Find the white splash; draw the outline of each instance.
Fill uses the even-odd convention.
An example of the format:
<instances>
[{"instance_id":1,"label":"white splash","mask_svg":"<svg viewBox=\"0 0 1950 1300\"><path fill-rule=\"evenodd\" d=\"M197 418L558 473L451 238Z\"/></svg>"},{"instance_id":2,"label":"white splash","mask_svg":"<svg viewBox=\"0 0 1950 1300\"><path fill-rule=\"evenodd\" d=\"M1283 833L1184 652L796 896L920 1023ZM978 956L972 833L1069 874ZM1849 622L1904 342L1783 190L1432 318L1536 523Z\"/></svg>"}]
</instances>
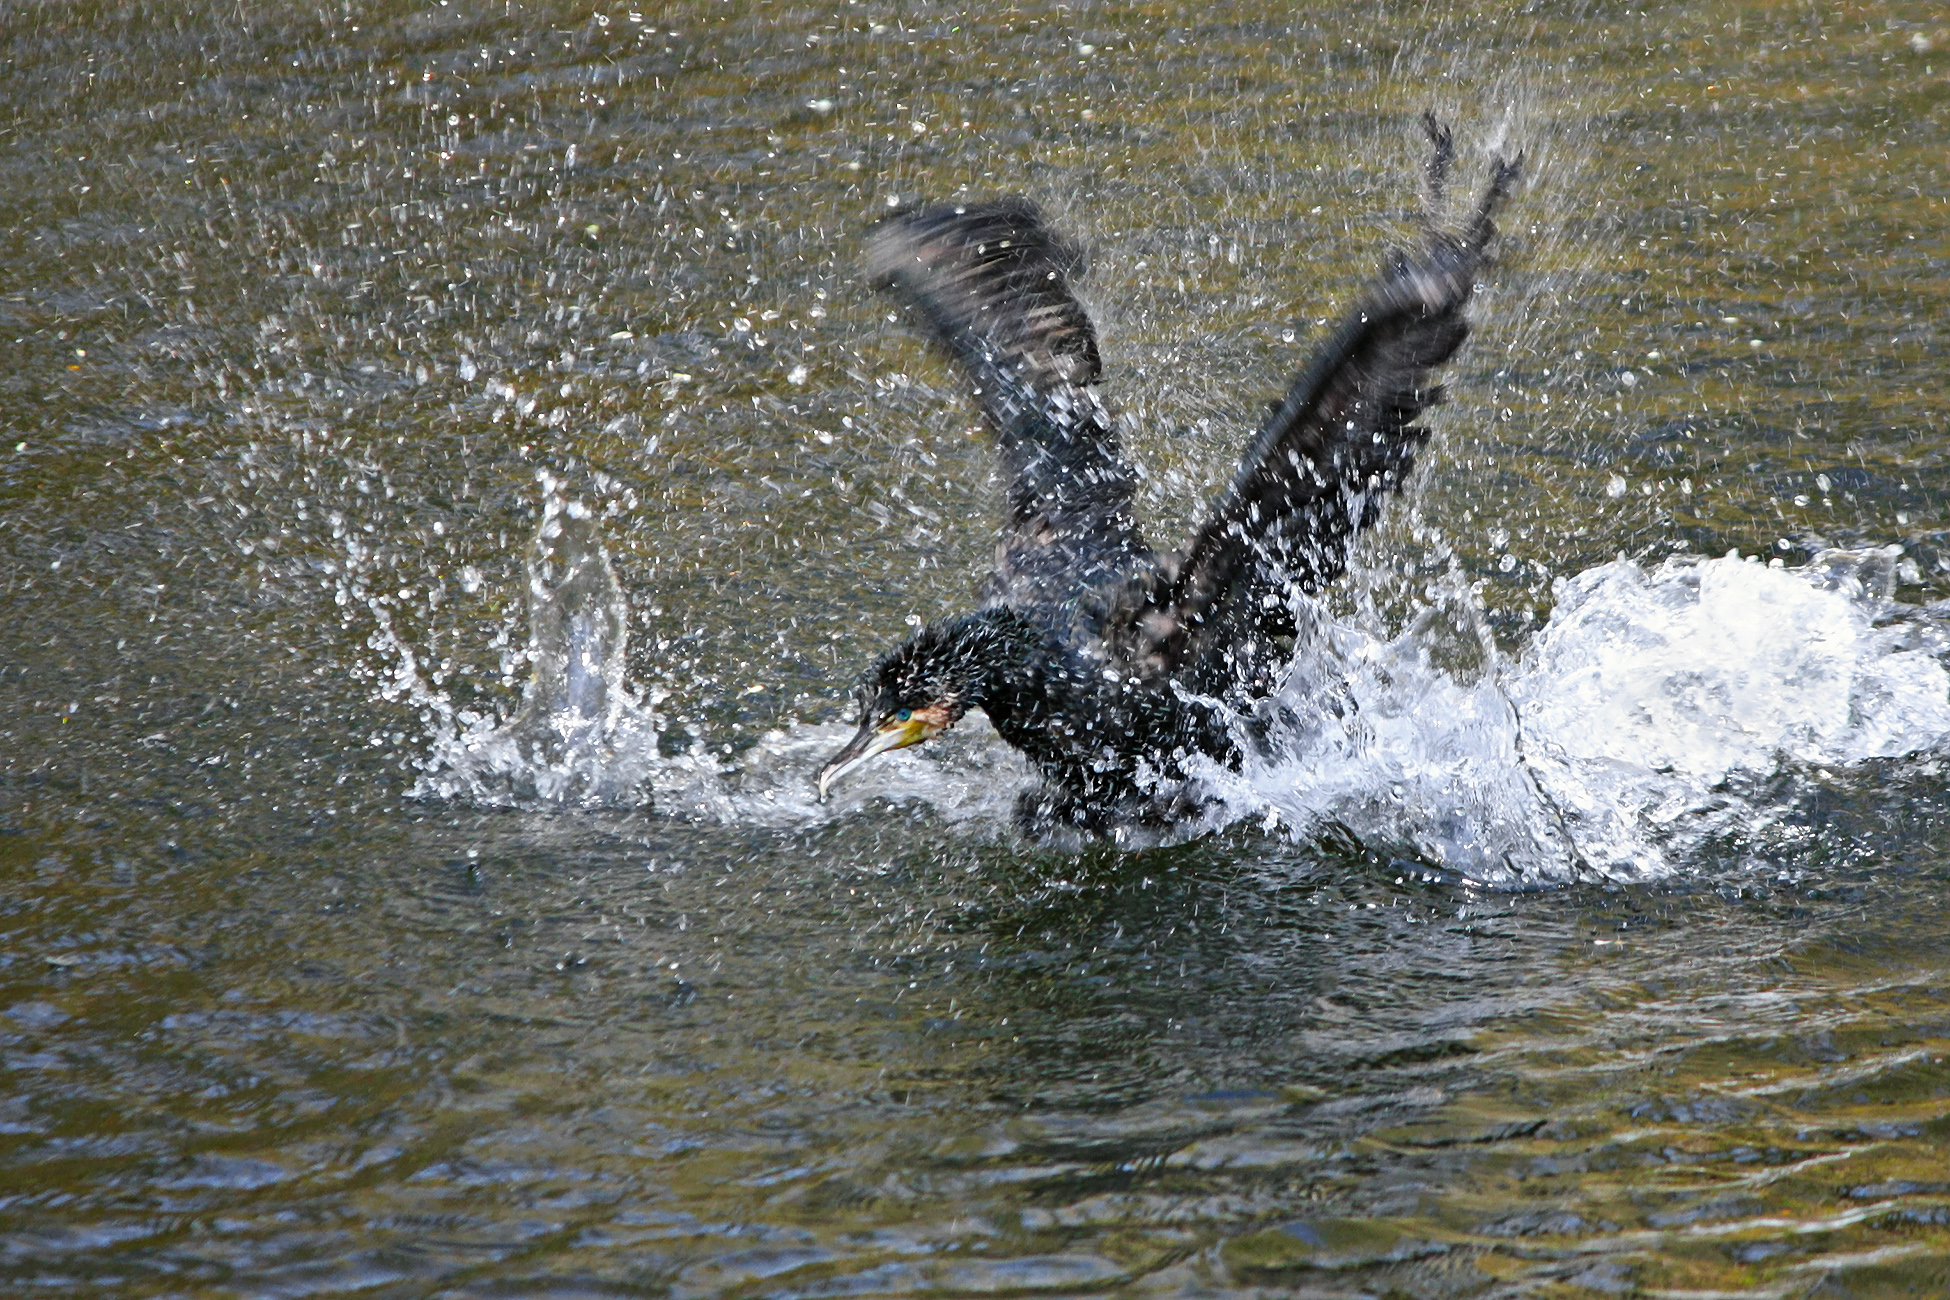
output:
<instances>
[{"instance_id":1,"label":"white splash","mask_svg":"<svg viewBox=\"0 0 1950 1300\"><path fill-rule=\"evenodd\" d=\"M688 766L689 786L712 773L696 771L697 763L674 765L659 753L659 722L650 704L636 694L626 679L628 608L591 511L581 503L562 499L557 481L544 476L543 519L526 558L531 677L518 712L505 724L448 708L438 711L448 724L438 730L415 794L493 804L637 805L652 801L657 778L675 776L674 766Z\"/></svg>"},{"instance_id":2,"label":"white splash","mask_svg":"<svg viewBox=\"0 0 1950 1300\"><path fill-rule=\"evenodd\" d=\"M1950 645L1935 610L1898 611L1889 600L1899 548L1855 552L1827 551L1797 571L1729 557L1702 562L1669 561L1649 574L1624 561L1599 567L1562 585L1556 611L1508 687L1523 720L1523 746L1529 765L1585 860L1609 874L1657 874L1673 868L1674 854L1729 818L1756 813L1724 789L1729 777L1766 775L1788 764L1841 767L1937 749L1950 739L1950 680L1941 658Z\"/></svg>"},{"instance_id":3,"label":"white splash","mask_svg":"<svg viewBox=\"0 0 1950 1300\"><path fill-rule=\"evenodd\" d=\"M1496 885L1577 877L1643 878L1675 871L1706 837L1732 829L1756 830L1778 811L1743 797L1736 789L1791 764L1833 768L1938 749L1950 740L1950 642L1940 610L1904 610L1890 602L1897 549L1828 552L1798 570L1738 558L1669 560L1650 572L1623 559L1558 582L1554 614L1517 662L1459 676L1431 662L1451 624L1472 618L1474 606L1454 601L1390 640L1335 623L1270 707L1272 742L1239 773L1209 772L1204 778L1232 819L1271 814L1304 832L1337 821L1368 842L1397 843L1472 879Z\"/></svg>"},{"instance_id":4,"label":"white splash","mask_svg":"<svg viewBox=\"0 0 1950 1300\"><path fill-rule=\"evenodd\" d=\"M815 774L856 732L853 724L799 725L769 733L744 756L737 773L728 780L726 809L731 820L781 827L814 824L855 814L864 808L891 803L924 803L946 824L997 833L1009 827L1017 795L1036 784L1035 770L1021 754L1005 744L978 712L963 719L952 731L924 745L883 754L847 778L824 805L816 800Z\"/></svg>"},{"instance_id":5,"label":"white splash","mask_svg":"<svg viewBox=\"0 0 1950 1300\"><path fill-rule=\"evenodd\" d=\"M1890 599L1898 548L1827 552L1795 570L1738 558L1669 560L1650 570L1622 559L1557 583L1554 615L1514 663L1500 660L1475 597L1458 582L1406 629L1389 636L1320 611L1288 680L1251 721L1251 755L1237 772L1210 763L1196 779L1208 811L1185 835L1248 819L1306 837L1336 824L1372 846L1416 856L1484 884L1659 876L1679 869L1709 835L1760 830L1783 810L1745 793L1788 765L1833 768L1940 749L1950 740L1950 609L1897 607ZM849 781L830 805L814 801L812 773L850 735L850 727L798 725L766 735L732 770L703 755L660 757L656 714L624 678L627 612L592 515L547 485L543 523L528 560L533 678L517 716L503 726L446 711L417 793L483 803L654 806L661 814L780 828L804 827L887 803L923 803L951 824L1002 834L1035 772L976 716L930 745L887 755ZM410 655L399 672L418 683Z\"/></svg>"}]
</instances>

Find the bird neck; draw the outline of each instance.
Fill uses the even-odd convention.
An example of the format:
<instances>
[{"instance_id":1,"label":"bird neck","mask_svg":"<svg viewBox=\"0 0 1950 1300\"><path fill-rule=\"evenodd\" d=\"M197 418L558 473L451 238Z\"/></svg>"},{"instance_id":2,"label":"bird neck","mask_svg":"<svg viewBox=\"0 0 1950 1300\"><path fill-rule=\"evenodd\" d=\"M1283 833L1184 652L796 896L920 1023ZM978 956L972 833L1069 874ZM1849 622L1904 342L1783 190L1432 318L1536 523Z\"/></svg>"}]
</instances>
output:
<instances>
[{"instance_id":1,"label":"bird neck","mask_svg":"<svg viewBox=\"0 0 1950 1300\"><path fill-rule=\"evenodd\" d=\"M1013 609L1003 606L992 606L955 619L940 628L943 664L963 706L985 706L1020 682L1033 663L1042 639L1036 628Z\"/></svg>"}]
</instances>

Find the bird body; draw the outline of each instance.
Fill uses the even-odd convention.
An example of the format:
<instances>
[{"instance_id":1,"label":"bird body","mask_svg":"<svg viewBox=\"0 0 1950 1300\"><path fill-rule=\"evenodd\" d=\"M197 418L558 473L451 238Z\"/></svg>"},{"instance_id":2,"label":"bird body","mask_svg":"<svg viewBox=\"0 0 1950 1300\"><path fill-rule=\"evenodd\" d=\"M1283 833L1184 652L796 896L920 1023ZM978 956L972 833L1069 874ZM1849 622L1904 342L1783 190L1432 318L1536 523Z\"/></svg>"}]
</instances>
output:
<instances>
[{"instance_id":1,"label":"bird body","mask_svg":"<svg viewBox=\"0 0 1950 1300\"><path fill-rule=\"evenodd\" d=\"M883 657L873 671L866 709L877 722L892 714L897 725L922 721L934 735L973 708L983 709L1003 740L1027 754L1050 784L1044 802L1065 809L1065 819L1090 824L1121 804L1128 815L1147 776L1182 780L1184 759L1195 752L1229 760L1237 756L1224 708L1218 701L1191 696L1166 679L1143 677L1112 653L1102 636L1084 632L1094 621L1057 606L996 602L967 615L929 625Z\"/></svg>"},{"instance_id":2,"label":"bird body","mask_svg":"<svg viewBox=\"0 0 1950 1300\"><path fill-rule=\"evenodd\" d=\"M981 707L1002 737L1035 762L1047 785L1035 802L1041 813L1091 829L1138 815L1184 779L1194 755L1235 766L1242 757L1232 718L1271 688L1295 629L1296 598L1315 594L1344 571L1355 536L1379 518L1384 497L1400 486L1429 434L1414 422L1441 394L1429 379L1469 332L1463 313L1494 229L1491 216L1515 180L1519 164L1495 160L1493 178L1459 235L1429 229L1419 256L1395 255L1277 403L1203 526L1181 552L1161 557L1146 543L1131 507L1136 478L1123 456L1115 423L1095 389L1102 370L1095 329L1068 284L1081 259L1021 198L902 212L879 223L870 239L866 267L876 282L906 295L965 372L995 434L1006 486L998 563L976 612L931 623L881 658L860 682L860 732L820 773L819 790L878 753L924 741ZM1431 121L1430 194L1439 195L1451 155L1448 136Z\"/></svg>"}]
</instances>

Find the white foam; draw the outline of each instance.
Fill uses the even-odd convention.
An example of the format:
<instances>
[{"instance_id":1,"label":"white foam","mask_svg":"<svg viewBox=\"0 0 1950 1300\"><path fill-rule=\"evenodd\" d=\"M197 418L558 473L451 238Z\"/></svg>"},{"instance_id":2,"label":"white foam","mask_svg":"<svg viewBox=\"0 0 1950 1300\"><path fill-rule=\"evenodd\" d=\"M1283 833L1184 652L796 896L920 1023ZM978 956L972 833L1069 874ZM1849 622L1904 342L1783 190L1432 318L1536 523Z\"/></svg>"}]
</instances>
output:
<instances>
[{"instance_id":1,"label":"white foam","mask_svg":"<svg viewBox=\"0 0 1950 1300\"><path fill-rule=\"evenodd\" d=\"M1333 821L1376 847L1419 855L1478 880L1501 883L1574 872L1577 854L1560 831L1521 756L1519 723L1473 599L1466 590L1452 590L1421 618L1393 638L1375 635L1352 621L1323 621L1281 691L1261 709L1264 738L1237 773L1209 765L1202 784L1221 799L1227 819L1255 818L1305 836ZM1466 672L1439 663L1469 656L1472 642L1489 650Z\"/></svg>"},{"instance_id":2,"label":"white foam","mask_svg":"<svg viewBox=\"0 0 1950 1300\"><path fill-rule=\"evenodd\" d=\"M1826 552L1803 570L1787 570L1729 557L1701 562L1669 561L1650 573L1624 561L1602 566L1561 585L1552 621L1531 647L1508 689L1523 718L1523 745L1530 767L1587 860L1611 874L1656 874L1672 868L1674 851L1740 813L1765 815L1765 808L1745 808L1723 788L1730 777L1772 773L1787 763L1838 767L1936 749L1950 737L1950 677L1939 658L1944 642L1927 611L1889 620L1888 574L1897 552Z\"/></svg>"},{"instance_id":3,"label":"white foam","mask_svg":"<svg viewBox=\"0 0 1950 1300\"><path fill-rule=\"evenodd\" d=\"M1897 611L1887 599L1891 550L1825 553L1801 570L1737 559L1671 559L1651 571L1621 559L1558 583L1555 613L1518 662L1460 676L1431 662L1430 619L1389 640L1340 624L1279 697L1286 710L1271 755L1250 761L1242 772L1205 776L1235 817L1271 812L1298 828L1338 820L1366 841L1395 841L1472 878L1495 884L1593 874L1630 878L1670 873L1708 835L1761 824L1778 810L1748 801L1728 785L1731 778L1764 776L1790 764L1836 767L1941 748L1950 737L1950 677L1940 659L1947 645L1934 611Z\"/></svg>"}]
</instances>

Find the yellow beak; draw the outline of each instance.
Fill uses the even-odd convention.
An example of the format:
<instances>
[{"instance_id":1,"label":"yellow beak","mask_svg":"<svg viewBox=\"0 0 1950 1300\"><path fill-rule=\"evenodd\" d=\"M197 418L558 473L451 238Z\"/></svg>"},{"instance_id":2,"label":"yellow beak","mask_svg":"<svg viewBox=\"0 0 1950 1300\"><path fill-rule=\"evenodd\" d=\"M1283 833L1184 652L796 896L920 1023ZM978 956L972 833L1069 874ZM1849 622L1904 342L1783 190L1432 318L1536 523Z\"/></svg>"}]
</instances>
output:
<instances>
[{"instance_id":1,"label":"yellow beak","mask_svg":"<svg viewBox=\"0 0 1950 1300\"><path fill-rule=\"evenodd\" d=\"M945 710L930 708L914 711L906 721L890 720L878 727L863 725L853 739L822 768L817 778L818 799L823 803L833 782L880 753L912 746L937 734L949 724Z\"/></svg>"}]
</instances>

